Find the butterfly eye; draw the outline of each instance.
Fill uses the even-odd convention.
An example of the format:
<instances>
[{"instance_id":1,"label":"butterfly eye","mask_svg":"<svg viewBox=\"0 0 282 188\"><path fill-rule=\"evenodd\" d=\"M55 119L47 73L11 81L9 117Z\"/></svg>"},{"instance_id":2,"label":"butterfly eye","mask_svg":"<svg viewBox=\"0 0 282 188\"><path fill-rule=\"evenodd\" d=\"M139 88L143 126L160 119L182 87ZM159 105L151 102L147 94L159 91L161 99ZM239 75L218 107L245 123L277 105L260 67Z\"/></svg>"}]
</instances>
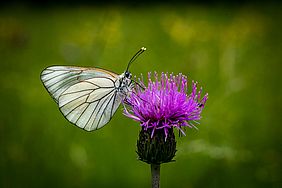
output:
<instances>
[{"instance_id":1,"label":"butterfly eye","mask_svg":"<svg viewBox=\"0 0 282 188\"><path fill-rule=\"evenodd\" d=\"M125 74L126 79L127 78L131 78L132 76L130 72L126 71Z\"/></svg>"}]
</instances>

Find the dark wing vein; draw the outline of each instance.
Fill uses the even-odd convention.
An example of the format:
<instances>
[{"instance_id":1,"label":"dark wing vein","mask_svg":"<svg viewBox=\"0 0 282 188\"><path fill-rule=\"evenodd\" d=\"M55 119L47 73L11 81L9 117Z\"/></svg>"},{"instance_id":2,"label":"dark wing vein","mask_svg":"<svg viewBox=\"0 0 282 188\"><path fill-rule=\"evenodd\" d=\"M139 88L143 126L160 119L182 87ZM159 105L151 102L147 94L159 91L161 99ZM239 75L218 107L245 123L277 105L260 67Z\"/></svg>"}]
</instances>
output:
<instances>
[{"instance_id":1,"label":"dark wing vein","mask_svg":"<svg viewBox=\"0 0 282 188\"><path fill-rule=\"evenodd\" d=\"M47 82L53 79L57 79L56 78L69 73L72 71L64 71L63 73L56 75L48 79L44 80L44 82ZM45 76L47 75L43 75L41 76Z\"/></svg>"},{"instance_id":2,"label":"dark wing vein","mask_svg":"<svg viewBox=\"0 0 282 188\"><path fill-rule=\"evenodd\" d=\"M68 116L70 114L76 109L82 105L86 103L90 103L89 104L99 101L107 96L113 91L116 89L111 90L110 92L98 99L90 102L86 102L86 101L77 106L65 115L63 116ZM90 93L88 94L86 94L77 98L73 100L68 102L68 103L65 104L61 107L59 108L61 109L66 105L78 99L87 95L90 95Z\"/></svg>"},{"instance_id":3,"label":"dark wing vein","mask_svg":"<svg viewBox=\"0 0 282 188\"><path fill-rule=\"evenodd\" d=\"M56 72L53 70L46 69L42 71L41 76L43 76ZM43 72L45 71L49 71L51 72L43 73Z\"/></svg>"},{"instance_id":4,"label":"dark wing vein","mask_svg":"<svg viewBox=\"0 0 282 188\"><path fill-rule=\"evenodd\" d=\"M62 108L71 103L72 102L73 102L78 99L83 97L92 93L93 91L92 92L84 94L85 95L79 96L71 100L65 104L60 107L61 108ZM84 104L86 102L85 100ZM60 95L60 97L61 97L61 96Z\"/></svg>"},{"instance_id":5,"label":"dark wing vein","mask_svg":"<svg viewBox=\"0 0 282 188\"><path fill-rule=\"evenodd\" d=\"M63 96L70 94L80 93L81 92L93 90L91 93L96 90L101 88L96 88L94 89L87 89L76 91L65 93L61 94L60 97Z\"/></svg>"},{"instance_id":6,"label":"dark wing vein","mask_svg":"<svg viewBox=\"0 0 282 188\"><path fill-rule=\"evenodd\" d=\"M67 78L68 82L67 82L56 89L53 93L55 93L59 90L68 85L70 85L69 87L65 87L67 88L63 91L62 92L62 93L68 89L70 87L75 84L77 83L71 84L71 83L76 81L76 80L77 75L73 75L73 76ZM95 86L102 88L108 88L106 87L102 87L86 80L81 81L79 82L84 82L89 83ZM60 82L67 81L65 80L60 80L58 81L47 87L47 88L51 88L52 87ZM113 83L114 84L115 82L113 80L106 77L92 77L95 78L103 78L111 80ZM73 78L74 78L76 79L72 79ZM88 78L91 79L93 78Z\"/></svg>"},{"instance_id":7,"label":"dark wing vein","mask_svg":"<svg viewBox=\"0 0 282 188\"><path fill-rule=\"evenodd\" d=\"M97 76L93 78L102 78L110 80L113 84L114 86L115 84L115 80L112 79L107 77L101 76ZM93 83L86 80L84 81L92 84L95 85L97 85ZM101 86L100 85L100 87L101 87Z\"/></svg>"},{"instance_id":8,"label":"dark wing vein","mask_svg":"<svg viewBox=\"0 0 282 188\"><path fill-rule=\"evenodd\" d=\"M110 99L107 103L103 110L103 111L100 116L97 124L96 129L96 131L100 123L102 117L105 112L105 111L107 108L109 104L112 100L113 98L116 94L116 93L115 91L114 95L111 96ZM100 111L102 107L102 105L98 112L97 114L99 114ZM111 114L110 115L111 117Z\"/></svg>"},{"instance_id":9,"label":"dark wing vein","mask_svg":"<svg viewBox=\"0 0 282 188\"><path fill-rule=\"evenodd\" d=\"M90 116L83 128L84 130L90 120L92 118L93 114L98 106L101 100L99 101L98 102L95 107ZM80 118L80 117L79 116L79 118Z\"/></svg>"},{"instance_id":10,"label":"dark wing vein","mask_svg":"<svg viewBox=\"0 0 282 188\"><path fill-rule=\"evenodd\" d=\"M81 117L88 108L90 105L90 103L88 103L87 106L79 116L77 120L76 119L75 124L77 124L77 123ZM84 102L83 104L85 104Z\"/></svg>"},{"instance_id":11,"label":"dark wing vein","mask_svg":"<svg viewBox=\"0 0 282 188\"><path fill-rule=\"evenodd\" d=\"M69 115L75 110L86 103L87 102L82 102L82 103L78 105L66 114L63 113L66 118L68 115ZM59 108L62 109L62 108L63 107Z\"/></svg>"},{"instance_id":12,"label":"dark wing vein","mask_svg":"<svg viewBox=\"0 0 282 188\"><path fill-rule=\"evenodd\" d=\"M62 86L60 87L62 87L76 80L77 80L77 78L78 74L74 74L74 75L68 77L64 79L61 79L55 82L48 86L48 88L50 88L57 84L61 82L69 81L71 82L65 82L67 83Z\"/></svg>"},{"instance_id":13,"label":"dark wing vein","mask_svg":"<svg viewBox=\"0 0 282 188\"><path fill-rule=\"evenodd\" d=\"M114 101L112 105L111 112L111 116L113 116L113 111L116 98L117 94L117 89L115 92L114 98L113 102Z\"/></svg>"}]
</instances>

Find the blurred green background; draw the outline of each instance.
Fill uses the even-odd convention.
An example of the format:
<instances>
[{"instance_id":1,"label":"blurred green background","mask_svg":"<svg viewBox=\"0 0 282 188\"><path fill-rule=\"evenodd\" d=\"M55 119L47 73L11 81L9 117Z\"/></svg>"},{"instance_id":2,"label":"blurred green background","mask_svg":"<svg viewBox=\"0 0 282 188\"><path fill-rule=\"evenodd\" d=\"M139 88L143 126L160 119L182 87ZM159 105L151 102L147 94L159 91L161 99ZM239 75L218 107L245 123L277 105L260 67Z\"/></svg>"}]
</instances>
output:
<instances>
[{"instance_id":1,"label":"blurred green background","mask_svg":"<svg viewBox=\"0 0 282 188\"><path fill-rule=\"evenodd\" d=\"M0 187L150 187L150 167L136 159L135 147L139 129L139 124L123 116L121 107L111 122L101 130L89 133L77 128L66 121L41 83L39 75L44 68L51 65L67 65L100 67L119 73L123 72L131 56L144 45L148 50L132 65L131 72L136 75L145 74L149 71L182 73L189 76L190 81L197 80L210 95L198 131L190 129L186 131L187 137L177 138L177 150L176 162L162 165L161 170L161 187L281 187L282 170L281 159L281 95L282 23L281 4L269 4L257 5L245 4L235 6L231 5L179 4L174 6L158 4L151 6L120 6L116 5L100 6L90 5L37 7L20 4L9 6L3 6L0 10L0 52L1 72L0 159Z\"/></svg>"}]
</instances>

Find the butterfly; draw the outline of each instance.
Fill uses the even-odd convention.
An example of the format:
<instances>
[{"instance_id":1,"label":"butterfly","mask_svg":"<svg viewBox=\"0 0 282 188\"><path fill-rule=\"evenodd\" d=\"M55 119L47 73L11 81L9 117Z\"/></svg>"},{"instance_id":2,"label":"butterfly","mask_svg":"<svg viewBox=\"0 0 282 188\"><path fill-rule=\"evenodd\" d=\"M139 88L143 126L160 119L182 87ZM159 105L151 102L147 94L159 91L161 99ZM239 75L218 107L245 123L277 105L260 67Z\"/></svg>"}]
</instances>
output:
<instances>
[{"instance_id":1,"label":"butterfly","mask_svg":"<svg viewBox=\"0 0 282 188\"><path fill-rule=\"evenodd\" d=\"M78 127L87 131L91 131L99 129L106 125L111 119L122 102L132 90L134 81L130 79L133 75L129 72L129 68L132 62L147 49L142 47L130 60L125 71L119 75L110 71L98 68L92 68L69 66L51 66L44 69L41 73L41 81L58 106L61 112L67 120Z\"/></svg>"}]
</instances>

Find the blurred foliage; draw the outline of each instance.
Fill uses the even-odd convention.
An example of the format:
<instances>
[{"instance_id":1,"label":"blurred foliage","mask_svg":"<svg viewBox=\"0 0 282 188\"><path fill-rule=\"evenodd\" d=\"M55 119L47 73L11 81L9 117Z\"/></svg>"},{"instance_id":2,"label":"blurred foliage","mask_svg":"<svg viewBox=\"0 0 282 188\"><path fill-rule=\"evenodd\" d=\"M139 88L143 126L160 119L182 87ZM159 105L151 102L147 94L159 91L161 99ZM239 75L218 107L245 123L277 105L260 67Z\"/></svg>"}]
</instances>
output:
<instances>
[{"instance_id":1,"label":"blurred foliage","mask_svg":"<svg viewBox=\"0 0 282 188\"><path fill-rule=\"evenodd\" d=\"M281 95L282 24L281 5L247 6L199 6L190 4L181 6L162 6L142 7L108 6L102 7L90 6L38 8L19 6L1 8L0 13L1 113L0 120L0 187L150 187L150 169L148 165L136 160L136 142L139 130L138 124L123 116L121 107L111 122L101 130L89 133L75 127L65 120L41 83L39 75L44 68L51 65L67 65L101 67L119 73L123 72L128 61L140 47L144 46L148 49L131 68L131 72L136 75L145 74L149 71L182 73L189 76L190 80L197 80L210 95L198 131L189 129L186 137L177 138L176 162L163 165L161 171L161 184L163 188L168 187L281 187L281 148Z\"/></svg>"}]
</instances>

